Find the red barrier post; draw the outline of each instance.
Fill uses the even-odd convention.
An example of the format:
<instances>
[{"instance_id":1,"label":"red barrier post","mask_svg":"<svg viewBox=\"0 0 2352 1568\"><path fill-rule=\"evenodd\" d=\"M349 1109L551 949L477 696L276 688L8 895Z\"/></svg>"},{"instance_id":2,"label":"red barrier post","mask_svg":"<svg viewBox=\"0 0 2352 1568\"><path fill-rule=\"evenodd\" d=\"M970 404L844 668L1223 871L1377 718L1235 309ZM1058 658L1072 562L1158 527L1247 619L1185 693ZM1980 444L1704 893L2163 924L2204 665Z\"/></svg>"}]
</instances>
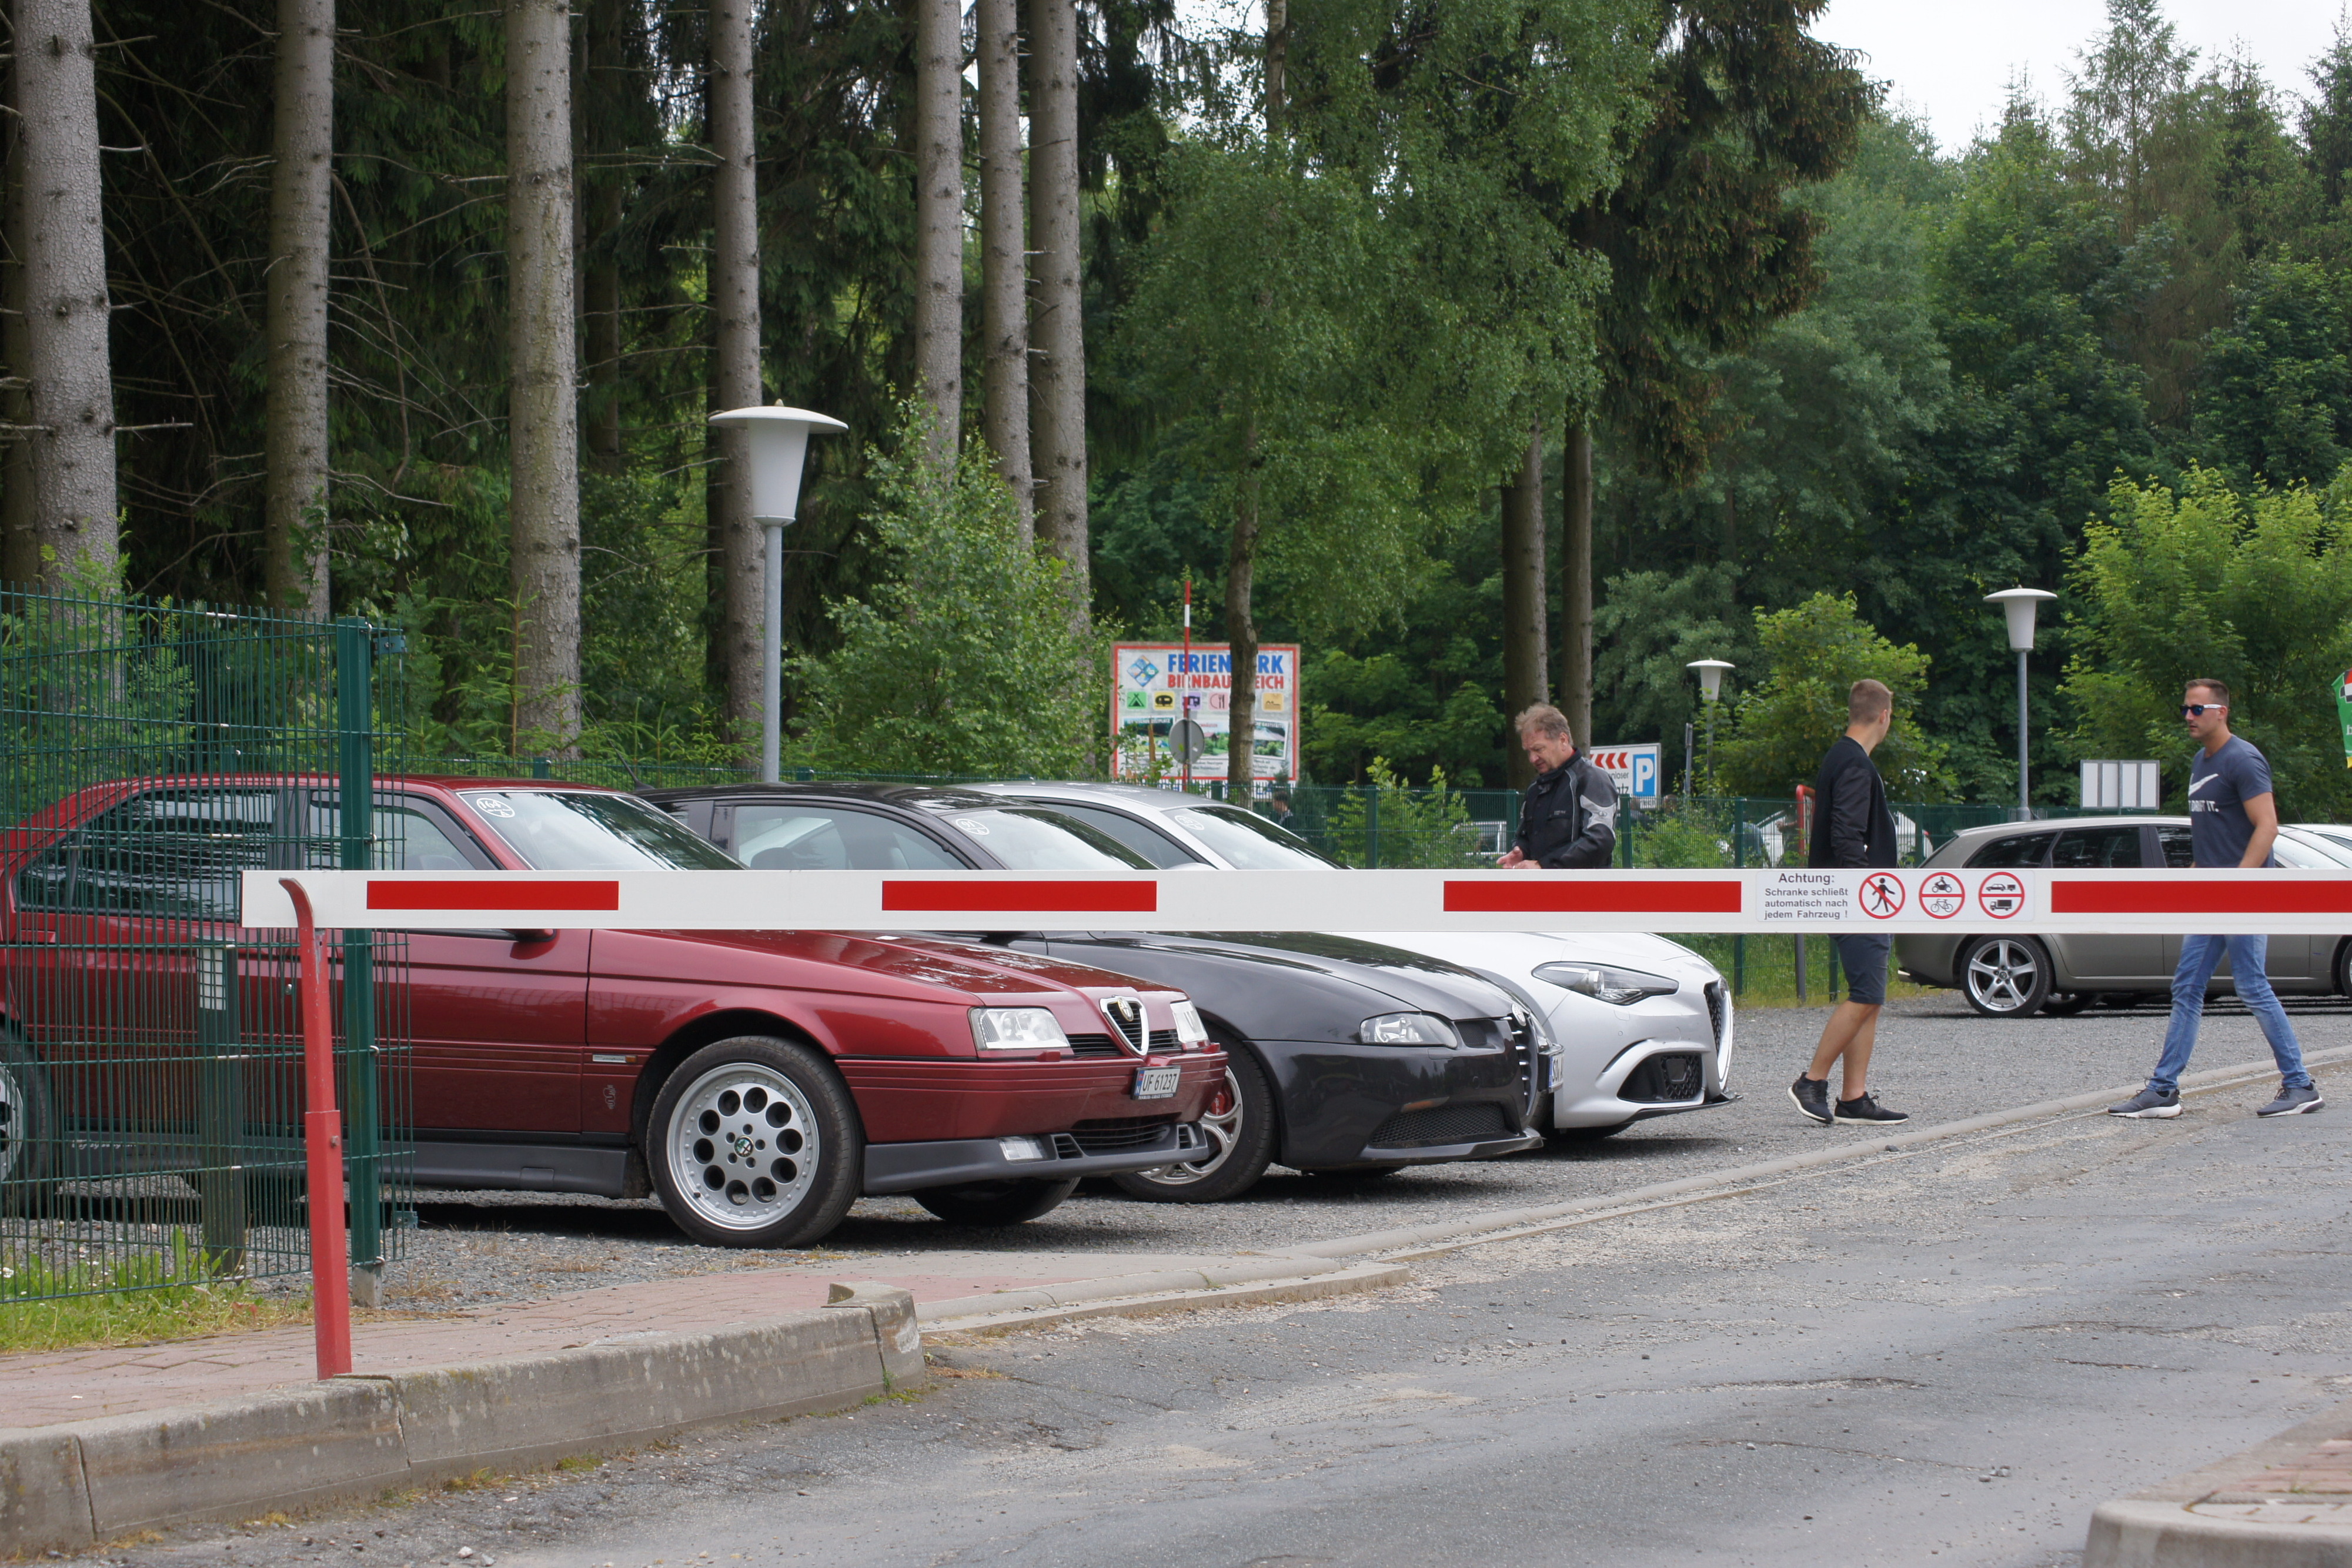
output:
<instances>
[{"instance_id":1,"label":"red barrier post","mask_svg":"<svg viewBox=\"0 0 2352 1568\"><path fill-rule=\"evenodd\" d=\"M299 993L305 1064L306 1106L304 1123L314 1301L314 1332L318 1378L322 1380L348 1373L352 1369L350 1289L341 1113L337 1106L332 1016L323 935L317 929L309 895L296 880L281 878L297 912L299 954Z\"/></svg>"}]
</instances>

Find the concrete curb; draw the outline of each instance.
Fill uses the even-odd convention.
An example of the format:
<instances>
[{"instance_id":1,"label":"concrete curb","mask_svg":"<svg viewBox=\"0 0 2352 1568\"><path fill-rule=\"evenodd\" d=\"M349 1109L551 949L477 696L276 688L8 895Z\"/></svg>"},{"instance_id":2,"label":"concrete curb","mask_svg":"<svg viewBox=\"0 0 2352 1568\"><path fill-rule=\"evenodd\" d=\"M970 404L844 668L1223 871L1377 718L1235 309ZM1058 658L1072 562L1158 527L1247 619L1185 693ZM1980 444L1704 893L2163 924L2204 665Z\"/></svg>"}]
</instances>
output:
<instances>
[{"instance_id":1,"label":"concrete curb","mask_svg":"<svg viewBox=\"0 0 2352 1568\"><path fill-rule=\"evenodd\" d=\"M2223 1461L2094 1510L2082 1568L2352 1568L2352 1523L2269 1522L2191 1512L2200 1502L2253 1500L2248 1496L2231 1497L2236 1486L2264 1470L2292 1465L2324 1444L2352 1436L2352 1403L2346 1403ZM2312 1499L2323 1507L2352 1504L2352 1496L2340 1493Z\"/></svg>"},{"instance_id":2,"label":"concrete curb","mask_svg":"<svg viewBox=\"0 0 2352 1568\"><path fill-rule=\"evenodd\" d=\"M362 1374L195 1406L0 1432L0 1554L85 1547L140 1530L202 1519L231 1519L375 1494L480 1470L533 1468L567 1456L617 1451L706 1426L839 1409L926 1377L912 1293L892 1286L834 1284L829 1306L708 1331L627 1337L552 1353L392 1375Z\"/></svg>"},{"instance_id":3,"label":"concrete curb","mask_svg":"<svg viewBox=\"0 0 2352 1568\"><path fill-rule=\"evenodd\" d=\"M2142 1085L2137 1084L2048 1101L1890 1135L1874 1134L1822 1152L1789 1156L1566 1203L1486 1211L1452 1221L1396 1228L1285 1249L1294 1258L1345 1259L1378 1254L1431 1256L1461 1247L1609 1217L1627 1207L1855 1162L1972 1134L2105 1106L2136 1093ZM2276 1072L2273 1062L2263 1061L2210 1070L2182 1077L2182 1094L2210 1092ZM2352 1061L2352 1047L2307 1054L2306 1067Z\"/></svg>"},{"instance_id":4,"label":"concrete curb","mask_svg":"<svg viewBox=\"0 0 2352 1568\"><path fill-rule=\"evenodd\" d=\"M1179 1311L1309 1301L1409 1283L1412 1270L1398 1262L1364 1264L1300 1274L1293 1263L1286 1273L1239 1282L1136 1293L1130 1289L1114 1293L1108 1288L1132 1282L1114 1281L1085 1283L1103 1285L1104 1291L1071 1291L1065 1300L1035 1301L1012 1309L959 1316L944 1315L948 1307L969 1306L969 1301L939 1304L941 1315L924 1321L924 1333L985 1332L1041 1326L1101 1316L1144 1316ZM1212 1280L1239 1270L1207 1270L1195 1278ZM1046 1291L1004 1292L1007 1297L1033 1298ZM992 1295L981 1299L994 1304L1004 1298Z\"/></svg>"}]
</instances>

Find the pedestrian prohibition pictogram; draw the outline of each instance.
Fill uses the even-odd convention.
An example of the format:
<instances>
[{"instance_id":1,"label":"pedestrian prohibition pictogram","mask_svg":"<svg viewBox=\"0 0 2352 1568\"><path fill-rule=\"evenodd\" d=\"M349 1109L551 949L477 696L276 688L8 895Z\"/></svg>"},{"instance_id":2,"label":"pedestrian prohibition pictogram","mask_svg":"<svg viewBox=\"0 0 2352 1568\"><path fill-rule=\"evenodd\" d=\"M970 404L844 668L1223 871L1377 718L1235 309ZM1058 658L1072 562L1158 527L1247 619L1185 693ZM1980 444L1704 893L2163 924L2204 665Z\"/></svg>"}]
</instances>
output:
<instances>
[{"instance_id":1,"label":"pedestrian prohibition pictogram","mask_svg":"<svg viewBox=\"0 0 2352 1568\"><path fill-rule=\"evenodd\" d=\"M1920 904L1923 912L1937 919L1950 919L1967 905L1966 885L1951 873L1939 872L1929 874L1921 883Z\"/></svg>"},{"instance_id":2,"label":"pedestrian prohibition pictogram","mask_svg":"<svg viewBox=\"0 0 2352 1568\"><path fill-rule=\"evenodd\" d=\"M2007 918L2016 915L2024 906L2024 888L2021 880L2011 873L2001 872L1988 875L1979 885L1979 902L1985 914L1995 918Z\"/></svg>"},{"instance_id":3,"label":"pedestrian prohibition pictogram","mask_svg":"<svg viewBox=\"0 0 2352 1568\"><path fill-rule=\"evenodd\" d=\"M1874 873L1864 878L1858 885L1857 898L1865 914L1878 919L1889 918L1900 912L1906 898L1901 880L1889 873Z\"/></svg>"}]
</instances>

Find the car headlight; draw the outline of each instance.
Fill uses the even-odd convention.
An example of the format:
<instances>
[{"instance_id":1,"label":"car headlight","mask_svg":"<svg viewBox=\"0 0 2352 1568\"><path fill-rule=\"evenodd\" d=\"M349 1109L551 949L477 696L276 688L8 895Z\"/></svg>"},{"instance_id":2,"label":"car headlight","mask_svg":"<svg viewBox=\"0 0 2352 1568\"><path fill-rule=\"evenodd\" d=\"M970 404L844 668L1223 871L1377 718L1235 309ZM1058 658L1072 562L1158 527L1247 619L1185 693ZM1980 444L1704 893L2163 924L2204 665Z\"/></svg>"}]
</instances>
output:
<instances>
[{"instance_id":1,"label":"car headlight","mask_svg":"<svg viewBox=\"0 0 2352 1568\"><path fill-rule=\"evenodd\" d=\"M983 1050L1031 1050L1068 1049L1068 1038L1050 1010L1040 1008L974 1008L969 1014L975 1045Z\"/></svg>"},{"instance_id":2,"label":"car headlight","mask_svg":"<svg viewBox=\"0 0 2352 1568\"><path fill-rule=\"evenodd\" d=\"M1365 1019L1360 1026L1358 1038L1362 1043L1383 1045L1424 1045L1459 1047L1459 1037L1450 1022L1434 1015L1419 1012L1398 1012Z\"/></svg>"},{"instance_id":3,"label":"car headlight","mask_svg":"<svg viewBox=\"0 0 2352 1568\"><path fill-rule=\"evenodd\" d=\"M1177 1040L1184 1049L1198 1049L1206 1045L1209 1037L1196 1008L1190 1000L1177 999L1171 1004Z\"/></svg>"},{"instance_id":4,"label":"car headlight","mask_svg":"<svg viewBox=\"0 0 2352 1568\"><path fill-rule=\"evenodd\" d=\"M1538 966L1531 973L1549 984L1619 1006L1628 1006L1650 997L1673 994L1680 988L1678 980L1614 967L1554 961Z\"/></svg>"}]
</instances>

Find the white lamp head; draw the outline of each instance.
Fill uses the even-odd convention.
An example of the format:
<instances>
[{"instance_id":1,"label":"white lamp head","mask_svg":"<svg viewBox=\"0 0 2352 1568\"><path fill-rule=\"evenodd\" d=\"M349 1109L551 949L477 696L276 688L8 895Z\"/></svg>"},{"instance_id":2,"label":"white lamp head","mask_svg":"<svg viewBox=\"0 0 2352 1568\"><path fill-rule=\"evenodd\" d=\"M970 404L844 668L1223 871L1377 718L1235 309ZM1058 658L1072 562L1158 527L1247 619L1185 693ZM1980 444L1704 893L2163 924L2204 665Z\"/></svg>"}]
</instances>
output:
<instances>
[{"instance_id":1,"label":"white lamp head","mask_svg":"<svg viewBox=\"0 0 2352 1568\"><path fill-rule=\"evenodd\" d=\"M2047 591L2018 587L1987 595L1986 601L2001 603L2006 613L2009 645L2013 651L2029 652L2034 644L2036 612L2039 602L2054 599L2057 595Z\"/></svg>"},{"instance_id":2,"label":"white lamp head","mask_svg":"<svg viewBox=\"0 0 2352 1568\"><path fill-rule=\"evenodd\" d=\"M1717 659L1705 659L1688 662L1686 667L1697 671L1704 700L1711 703L1719 699L1723 674L1737 667L1732 663Z\"/></svg>"},{"instance_id":3,"label":"white lamp head","mask_svg":"<svg viewBox=\"0 0 2352 1568\"><path fill-rule=\"evenodd\" d=\"M752 509L755 521L764 524L791 522L795 517L809 434L846 432L845 423L811 411L778 406L755 406L722 412L709 418L712 425L743 427L750 450Z\"/></svg>"}]
</instances>

